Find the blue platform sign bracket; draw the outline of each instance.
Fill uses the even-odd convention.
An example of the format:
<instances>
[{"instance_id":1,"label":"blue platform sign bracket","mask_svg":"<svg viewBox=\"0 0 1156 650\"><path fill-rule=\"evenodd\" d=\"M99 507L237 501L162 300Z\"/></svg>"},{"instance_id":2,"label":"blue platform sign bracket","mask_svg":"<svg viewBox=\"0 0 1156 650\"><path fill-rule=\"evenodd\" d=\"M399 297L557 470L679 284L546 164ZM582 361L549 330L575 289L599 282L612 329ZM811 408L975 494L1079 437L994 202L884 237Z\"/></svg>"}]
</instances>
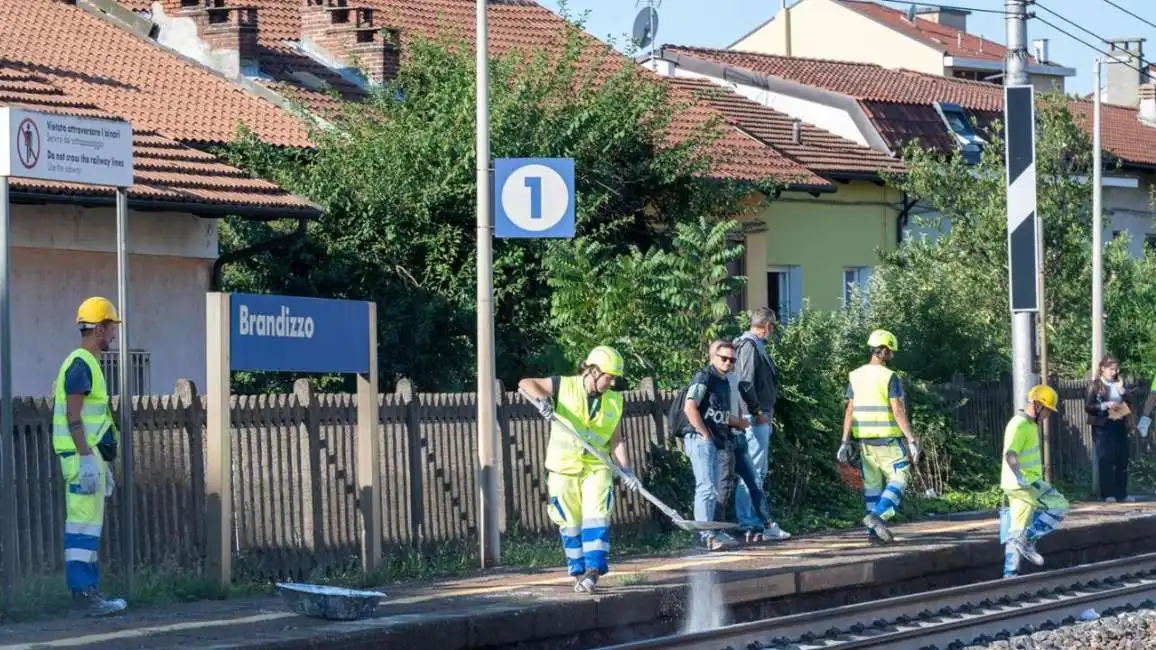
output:
<instances>
[{"instance_id":1,"label":"blue platform sign bracket","mask_svg":"<svg viewBox=\"0 0 1156 650\"><path fill-rule=\"evenodd\" d=\"M369 302L274 295L230 293L229 364L231 370L266 371L285 371L309 373L368 373L370 369Z\"/></svg>"},{"instance_id":2,"label":"blue platform sign bracket","mask_svg":"<svg viewBox=\"0 0 1156 650\"><path fill-rule=\"evenodd\" d=\"M573 238L575 234L575 166L573 158L499 158L494 161L494 235L499 238Z\"/></svg>"}]
</instances>

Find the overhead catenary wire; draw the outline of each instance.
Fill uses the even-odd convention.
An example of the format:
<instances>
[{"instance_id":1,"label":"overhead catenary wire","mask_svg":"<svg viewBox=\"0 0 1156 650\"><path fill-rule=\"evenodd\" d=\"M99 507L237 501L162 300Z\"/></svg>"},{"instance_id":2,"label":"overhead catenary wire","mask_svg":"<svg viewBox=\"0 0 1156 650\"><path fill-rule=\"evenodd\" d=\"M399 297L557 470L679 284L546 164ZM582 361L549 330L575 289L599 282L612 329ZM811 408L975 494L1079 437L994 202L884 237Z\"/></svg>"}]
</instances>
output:
<instances>
[{"instance_id":1,"label":"overhead catenary wire","mask_svg":"<svg viewBox=\"0 0 1156 650\"><path fill-rule=\"evenodd\" d=\"M1117 4L1111 0L1102 0L1107 4L1140 21L1151 27L1156 28L1156 23L1154 23L1145 19L1131 11Z\"/></svg>"},{"instance_id":2,"label":"overhead catenary wire","mask_svg":"<svg viewBox=\"0 0 1156 650\"><path fill-rule=\"evenodd\" d=\"M1063 29L1051 22L1034 14L1029 14L1029 17L1039 21L1043 24L1047 25L1058 32L1102 54L1114 63L1126 66L1136 71L1141 74L1147 74L1146 71L1114 55Z\"/></svg>"}]
</instances>

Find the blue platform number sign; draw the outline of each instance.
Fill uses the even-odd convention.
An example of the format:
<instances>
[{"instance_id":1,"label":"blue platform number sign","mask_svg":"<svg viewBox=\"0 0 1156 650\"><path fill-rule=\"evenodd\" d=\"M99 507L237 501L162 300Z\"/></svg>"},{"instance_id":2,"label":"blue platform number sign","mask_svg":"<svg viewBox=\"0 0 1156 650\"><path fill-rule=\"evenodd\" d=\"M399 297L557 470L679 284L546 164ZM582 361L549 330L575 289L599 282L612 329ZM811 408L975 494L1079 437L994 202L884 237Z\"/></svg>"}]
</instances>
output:
<instances>
[{"instance_id":1,"label":"blue platform number sign","mask_svg":"<svg viewBox=\"0 0 1156 650\"><path fill-rule=\"evenodd\" d=\"M369 373L369 302L256 294L230 294L230 370L269 371L286 371L312 373Z\"/></svg>"},{"instance_id":2,"label":"blue platform number sign","mask_svg":"<svg viewBox=\"0 0 1156 650\"><path fill-rule=\"evenodd\" d=\"M575 233L575 191L574 186L575 166L572 158L500 158L494 162L495 211L495 236L501 238L573 238Z\"/></svg>"}]
</instances>

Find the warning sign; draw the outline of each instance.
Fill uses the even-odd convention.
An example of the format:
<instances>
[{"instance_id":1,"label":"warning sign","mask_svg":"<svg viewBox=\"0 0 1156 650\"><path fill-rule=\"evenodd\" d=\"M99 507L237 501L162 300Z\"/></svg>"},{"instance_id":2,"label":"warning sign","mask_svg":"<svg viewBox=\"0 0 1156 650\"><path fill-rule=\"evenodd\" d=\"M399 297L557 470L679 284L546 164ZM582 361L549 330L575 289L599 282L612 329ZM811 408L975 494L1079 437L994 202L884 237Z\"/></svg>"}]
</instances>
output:
<instances>
[{"instance_id":1,"label":"warning sign","mask_svg":"<svg viewBox=\"0 0 1156 650\"><path fill-rule=\"evenodd\" d=\"M127 121L76 117L0 106L0 144L5 152L0 156L0 176L60 181L84 184L123 187L131 186L133 182L132 131Z\"/></svg>"}]
</instances>

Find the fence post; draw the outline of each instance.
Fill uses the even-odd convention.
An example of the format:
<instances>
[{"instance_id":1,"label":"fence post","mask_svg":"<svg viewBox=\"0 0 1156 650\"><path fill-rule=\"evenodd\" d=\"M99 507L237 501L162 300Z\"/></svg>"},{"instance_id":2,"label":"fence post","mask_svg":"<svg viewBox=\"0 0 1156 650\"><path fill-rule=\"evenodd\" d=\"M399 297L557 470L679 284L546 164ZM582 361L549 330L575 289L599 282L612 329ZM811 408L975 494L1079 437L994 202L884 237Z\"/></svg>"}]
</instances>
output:
<instances>
[{"instance_id":1,"label":"fence post","mask_svg":"<svg viewBox=\"0 0 1156 650\"><path fill-rule=\"evenodd\" d=\"M207 549L207 531L205 525L206 510L205 497L205 465L206 461L203 430L206 424L204 405L194 381L187 379L179 379L176 384L174 393L179 401L183 418L183 435L188 442L193 510L195 514L191 518L192 538L196 547L192 549L194 557L199 556Z\"/></svg>"},{"instance_id":2,"label":"fence post","mask_svg":"<svg viewBox=\"0 0 1156 650\"><path fill-rule=\"evenodd\" d=\"M652 417L655 423L656 443L658 447L665 447L665 426L663 414L656 385L652 377L644 377L639 384L639 389L643 394L649 405Z\"/></svg>"},{"instance_id":3,"label":"fence post","mask_svg":"<svg viewBox=\"0 0 1156 650\"><path fill-rule=\"evenodd\" d=\"M307 509L302 518L304 526L303 538L311 554L318 554L326 548L322 490L321 465L321 445L319 423L319 410L316 396L312 390L312 381L302 377L294 382L293 391L300 414L297 443L302 447L300 456L305 464L300 478L302 482L301 495L308 495L307 499L303 499L303 504Z\"/></svg>"},{"instance_id":4,"label":"fence post","mask_svg":"<svg viewBox=\"0 0 1156 650\"><path fill-rule=\"evenodd\" d=\"M514 511L514 497L512 461L511 456L509 429L509 405L503 383L500 379L495 379L495 388L497 429L500 439L498 450L500 457L496 465L501 473L497 483L501 492L499 501L504 505L499 513L499 531L503 534L507 533L507 526L508 518Z\"/></svg>"},{"instance_id":5,"label":"fence post","mask_svg":"<svg viewBox=\"0 0 1156 650\"><path fill-rule=\"evenodd\" d=\"M410 477L410 534L416 546L421 547L423 538L424 509L423 504L422 455L422 444L420 427L421 413L420 399L414 390L412 382L408 378L402 377L397 381L396 392L404 405L408 450L408 470Z\"/></svg>"}]
</instances>

